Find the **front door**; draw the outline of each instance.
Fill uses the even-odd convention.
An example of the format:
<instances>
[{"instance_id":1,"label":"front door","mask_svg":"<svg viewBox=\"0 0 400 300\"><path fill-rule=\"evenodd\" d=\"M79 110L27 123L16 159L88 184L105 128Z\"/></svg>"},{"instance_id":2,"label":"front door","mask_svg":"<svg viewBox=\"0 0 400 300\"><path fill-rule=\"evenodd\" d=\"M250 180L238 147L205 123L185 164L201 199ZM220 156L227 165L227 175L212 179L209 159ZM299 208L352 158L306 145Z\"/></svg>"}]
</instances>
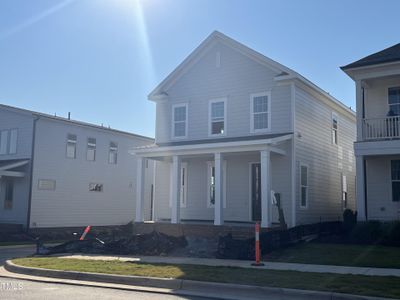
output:
<instances>
[{"instance_id":1,"label":"front door","mask_svg":"<svg viewBox=\"0 0 400 300\"><path fill-rule=\"evenodd\" d=\"M251 166L251 194L252 216L252 220L255 221L261 221L261 164L259 163L252 163Z\"/></svg>"}]
</instances>

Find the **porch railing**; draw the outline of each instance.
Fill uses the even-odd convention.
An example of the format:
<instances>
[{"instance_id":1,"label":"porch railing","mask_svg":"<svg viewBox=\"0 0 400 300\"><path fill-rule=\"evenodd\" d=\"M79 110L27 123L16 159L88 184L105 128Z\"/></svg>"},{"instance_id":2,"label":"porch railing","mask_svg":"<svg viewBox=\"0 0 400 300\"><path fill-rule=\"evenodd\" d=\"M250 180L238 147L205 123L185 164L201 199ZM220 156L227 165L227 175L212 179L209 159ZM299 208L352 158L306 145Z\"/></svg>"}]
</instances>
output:
<instances>
[{"instance_id":1,"label":"porch railing","mask_svg":"<svg viewBox=\"0 0 400 300\"><path fill-rule=\"evenodd\" d=\"M363 119L363 136L365 140L373 140L396 139L400 139L400 116L392 116L394 117L376 118Z\"/></svg>"}]
</instances>

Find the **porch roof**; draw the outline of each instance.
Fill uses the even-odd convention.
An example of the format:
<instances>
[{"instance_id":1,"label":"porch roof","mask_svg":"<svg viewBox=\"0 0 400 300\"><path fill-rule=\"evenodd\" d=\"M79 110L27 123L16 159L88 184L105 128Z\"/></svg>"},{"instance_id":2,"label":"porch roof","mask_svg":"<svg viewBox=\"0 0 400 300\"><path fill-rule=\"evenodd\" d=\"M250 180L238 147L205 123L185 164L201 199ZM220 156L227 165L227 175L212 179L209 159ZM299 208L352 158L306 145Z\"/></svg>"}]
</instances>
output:
<instances>
[{"instance_id":1,"label":"porch roof","mask_svg":"<svg viewBox=\"0 0 400 300\"><path fill-rule=\"evenodd\" d=\"M155 144L136 148L131 151L132 154L138 155L144 157L154 157L178 155L183 155L202 154L218 152L224 153L229 152L240 152L265 150L267 149L278 154L285 155L285 151L275 146L292 138L293 134L291 133L283 133L281 134L274 134L255 136L229 138L195 141L185 141L162 144Z\"/></svg>"},{"instance_id":2,"label":"porch roof","mask_svg":"<svg viewBox=\"0 0 400 300\"><path fill-rule=\"evenodd\" d=\"M29 162L29 160L8 160L6 161L0 161L0 177L2 176L15 177L24 177L25 173L24 172L16 171L10 171L13 169L23 166L27 165Z\"/></svg>"}]
</instances>

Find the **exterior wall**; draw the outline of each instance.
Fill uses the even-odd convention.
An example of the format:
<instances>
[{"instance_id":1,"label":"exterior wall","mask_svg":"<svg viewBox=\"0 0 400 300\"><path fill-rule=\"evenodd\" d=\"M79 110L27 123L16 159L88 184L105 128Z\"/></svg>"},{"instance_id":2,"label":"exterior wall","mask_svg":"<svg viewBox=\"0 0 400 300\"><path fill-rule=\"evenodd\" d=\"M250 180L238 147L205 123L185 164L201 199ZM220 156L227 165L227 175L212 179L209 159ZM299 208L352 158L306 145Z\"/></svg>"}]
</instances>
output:
<instances>
[{"instance_id":1,"label":"exterior wall","mask_svg":"<svg viewBox=\"0 0 400 300\"><path fill-rule=\"evenodd\" d=\"M228 154L224 155L224 161L226 161L226 206L223 213L225 222L233 221L246 222L251 222L250 167L250 163L255 163L260 162L260 154L255 152L252 154L241 153L235 154ZM207 208L208 185L207 172L208 165L207 162L213 161L213 155L208 157L201 157L181 160L187 163L187 174L188 178L187 193L187 202L186 207L181 207L181 220L203 220L214 221L214 208ZM276 154L271 154L271 173L272 189L276 192L280 192L286 220L290 226L292 209L291 201L292 197L290 188L291 184L291 151L290 143L286 143L285 150L289 152L284 156ZM157 162L155 199L156 215L156 220L167 220L171 218L170 193L170 188L169 181L164 179L169 177L171 164L167 162ZM276 207L272 207L273 222L278 222L278 212Z\"/></svg>"},{"instance_id":2,"label":"exterior wall","mask_svg":"<svg viewBox=\"0 0 400 300\"><path fill-rule=\"evenodd\" d=\"M373 156L366 158L367 186L367 202L368 220L379 220L383 221L398 220L400 217L400 202L392 202L391 172L391 159L400 159L399 155L395 156Z\"/></svg>"},{"instance_id":3,"label":"exterior wall","mask_svg":"<svg viewBox=\"0 0 400 300\"><path fill-rule=\"evenodd\" d=\"M342 174L346 175L348 187L348 208L355 209L355 159L353 151L353 143L356 138L356 132L355 119L343 114L338 109L334 109L323 103L314 95L296 85L295 90L295 133L296 173L296 224L304 224L322 221L341 220L343 211L342 204ZM300 208L300 163L308 165L308 176L309 192L307 209ZM338 115L338 146L332 143L331 123L332 111Z\"/></svg>"},{"instance_id":4,"label":"exterior wall","mask_svg":"<svg viewBox=\"0 0 400 300\"><path fill-rule=\"evenodd\" d=\"M132 148L152 143L152 140L79 125L65 121L59 121L46 118L38 120L35 147L32 198L30 228L51 227L67 227L93 225L121 225L133 221L135 214L136 192L136 159L129 152ZM77 135L77 152L76 159L66 158L66 142L68 133ZM150 161L146 172L148 173L145 184L146 218L150 218L150 211L149 207L151 182L153 167ZM87 137L96 138L96 161L86 161ZM109 145L111 141L118 143L118 159L116 165L108 163ZM38 190L38 179L48 179L57 181L55 190ZM89 183L103 183L103 192L89 192Z\"/></svg>"},{"instance_id":5,"label":"exterior wall","mask_svg":"<svg viewBox=\"0 0 400 300\"><path fill-rule=\"evenodd\" d=\"M17 154L12 154L0 155L0 164L9 161L20 159L31 159L31 151L33 127L33 118L30 114L18 113L11 110L0 107L0 130L18 129L17 148ZM30 177L30 164L20 169L27 174L22 178L14 178L14 191L13 208L10 210L4 210L4 195L5 191L4 182L5 176L0 181L0 223L12 223L25 225L27 218L29 197Z\"/></svg>"},{"instance_id":6,"label":"exterior wall","mask_svg":"<svg viewBox=\"0 0 400 300\"><path fill-rule=\"evenodd\" d=\"M280 72L271 69L255 61L218 41L212 45L197 62L170 87L166 89L168 100L157 102L156 113L156 143L162 143L171 142L172 132L172 105L182 103L188 103L188 136L186 140L194 140L209 139L209 100L219 98L227 98L226 106L227 108L225 125L226 129L226 137L245 136L252 135L250 128L250 94L271 91L271 108L272 116L270 133L290 132L292 125L287 121L291 119L290 87L277 85L274 79ZM220 55L220 67L216 67L216 57L218 51Z\"/></svg>"},{"instance_id":7,"label":"exterior wall","mask_svg":"<svg viewBox=\"0 0 400 300\"><path fill-rule=\"evenodd\" d=\"M388 97L388 88L392 87L396 87L400 86L400 77L394 77L396 78L384 79L378 79L368 80L368 86L365 90L365 118L382 118L386 117L389 110Z\"/></svg>"}]
</instances>

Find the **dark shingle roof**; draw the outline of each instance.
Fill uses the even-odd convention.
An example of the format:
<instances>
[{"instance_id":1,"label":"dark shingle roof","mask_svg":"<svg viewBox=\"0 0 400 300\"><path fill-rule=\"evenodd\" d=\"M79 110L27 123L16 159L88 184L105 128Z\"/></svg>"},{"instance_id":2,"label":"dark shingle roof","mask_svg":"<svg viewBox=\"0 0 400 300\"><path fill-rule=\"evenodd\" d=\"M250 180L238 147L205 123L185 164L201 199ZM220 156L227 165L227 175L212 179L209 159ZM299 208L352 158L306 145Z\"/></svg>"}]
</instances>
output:
<instances>
[{"instance_id":1,"label":"dark shingle roof","mask_svg":"<svg viewBox=\"0 0 400 300\"><path fill-rule=\"evenodd\" d=\"M400 43L399 43L395 45L378 52L371 55L365 57L359 60L342 67L340 68L343 70L360 67L379 64L400 61Z\"/></svg>"}]
</instances>

